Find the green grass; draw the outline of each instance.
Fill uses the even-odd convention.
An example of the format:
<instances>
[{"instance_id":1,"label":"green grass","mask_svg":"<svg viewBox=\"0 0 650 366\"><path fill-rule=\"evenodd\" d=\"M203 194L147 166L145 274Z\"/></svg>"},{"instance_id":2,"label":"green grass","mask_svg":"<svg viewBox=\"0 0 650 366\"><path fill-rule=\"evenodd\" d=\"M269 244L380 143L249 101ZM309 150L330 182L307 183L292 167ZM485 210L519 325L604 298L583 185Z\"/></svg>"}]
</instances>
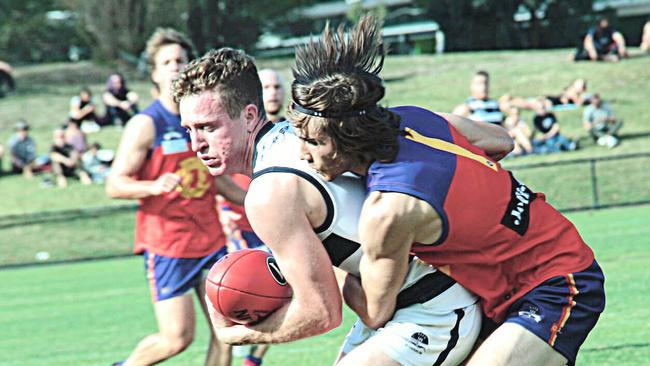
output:
<instances>
[{"instance_id":1,"label":"green grass","mask_svg":"<svg viewBox=\"0 0 650 366\"><path fill-rule=\"evenodd\" d=\"M3 300L0 304L0 366L68 365L105 365L124 358L141 338L156 328L144 276L141 258L122 259L0 270L0 281L3 285ZM587 340L578 358L578 365L646 365L650 357L650 310L646 303L650 295L650 274L647 270L650 254L647 249L650 244L650 205L628 208L576 213L569 216L592 247L606 275L607 307L598 325ZM272 347L264 365L330 365L336 355L338 347L355 318L346 310L344 324L335 330L322 336ZM168 361L165 365L195 365L202 364L207 342L207 329L204 322L200 320L195 342L186 352Z\"/></svg>"}]
</instances>

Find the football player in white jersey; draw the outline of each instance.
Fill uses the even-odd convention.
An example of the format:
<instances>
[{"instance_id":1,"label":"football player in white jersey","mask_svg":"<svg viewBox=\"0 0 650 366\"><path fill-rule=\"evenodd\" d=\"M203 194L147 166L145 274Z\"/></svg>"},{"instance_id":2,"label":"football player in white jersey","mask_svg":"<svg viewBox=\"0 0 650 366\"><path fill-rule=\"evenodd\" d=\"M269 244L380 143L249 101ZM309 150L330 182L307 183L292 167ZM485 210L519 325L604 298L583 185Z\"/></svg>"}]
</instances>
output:
<instances>
[{"instance_id":1,"label":"football player in white jersey","mask_svg":"<svg viewBox=\"0 0 650 366\"><path fill-rule=\"evenodd\" d=\"M451 365L460 363L471 348L477 333L480 320L473 296L441 274L414 259L398 299L398 309L390 321L380 326L367 327L368 320L359 280L356 276L361 253L355 245L356 217L351 227L345 227L346 215L357 216L360 204L356 208L353 197L363 200L363 187L351 177L341 177L341 181L326 184L299 160L299 141L288 124L272 124L266 119L263 107L261 86L253 60L242 52L228 48L210 52L187 67L174 84L174 96L180 103L182 123L191 136L192 148L213 175L234 173L257 174L250 187L246 200L246 212L254 230L273 252L284 275L294 290L293 299L261 322L250 326L234 325L213 312L213 324L220 339L230 344L250 344L287 342L323 333L337 327L341 323L342 310L341 297L332 266L333 262L351 272L344 281L343 294L347 304L359 315L360 320L346 341L339 364L360 365ZM504 156L513 147L510 138L501 127L475 123L459 117L452 119L456 127L477 146L494 156ZM338 240L326 241L337 236Z\"/></svg>"}]
</instances>

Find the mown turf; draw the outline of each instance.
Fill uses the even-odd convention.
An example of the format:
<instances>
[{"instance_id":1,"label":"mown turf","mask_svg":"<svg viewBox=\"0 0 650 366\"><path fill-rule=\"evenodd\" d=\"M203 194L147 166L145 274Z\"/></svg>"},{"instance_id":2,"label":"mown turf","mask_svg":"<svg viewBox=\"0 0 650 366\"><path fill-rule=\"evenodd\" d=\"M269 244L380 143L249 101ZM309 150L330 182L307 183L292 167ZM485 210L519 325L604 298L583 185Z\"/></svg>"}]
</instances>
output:
<instances>
[{"instance_id":1,"label":"mown turf","mask_svg":"<svg viewBox=\"0 0 650 366\"><path fill-rule=\"evenodd\" d=\"M0 366L68 365L105 365L124 358L140 339L154 329L155 325L145 282L141 258L129 258L62 265L38 266L0 271L0 280L3 290L3 300L0 304ZM607 307L599 323L588 339L578 359L578 365L646 365L650 359L650 309L646 304L650 294L650 273L647 269L650 258L647 248L650 244L650 206L635 207L576 213L568 215L592 247L606 275ZM322 336L271 348L264 364L269 366L290 365L330 365L345 334L355 319L347 310L344 324L334 331ZM207 339L207 327L200 321L195 342L185 353L165 363L169 365L202 365Z\"/></svg>"}]
</instances>

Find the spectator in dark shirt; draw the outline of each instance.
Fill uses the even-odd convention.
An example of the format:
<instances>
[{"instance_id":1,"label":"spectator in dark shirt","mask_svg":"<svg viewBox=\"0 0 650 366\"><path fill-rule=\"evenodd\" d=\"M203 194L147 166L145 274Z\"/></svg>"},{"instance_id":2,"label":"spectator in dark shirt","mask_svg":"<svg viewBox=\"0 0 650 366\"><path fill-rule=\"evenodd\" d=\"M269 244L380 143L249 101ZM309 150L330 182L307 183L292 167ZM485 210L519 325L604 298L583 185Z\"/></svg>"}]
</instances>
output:
<instances>
[{"instance_id":1,"label":"spectator in dark shirt","mask_svg":"<svg viewBox=\"0 0 650 366\"><path fill-rule=\"evenodd\" d=\"M542 135L533 139L534 152L543 154L548 153L553 153L563 151L572 151L577 149L577 143L566 137L560 133L560 128L556 116L542 108L537 110L533 121L536 129Z\"/></svg>"},{"instance_id":2,"label":"spectator in dark shirt","mask_svg":"<svg viewBox=\"0 0 650 366\"><path fill-rule=\"evenodd\" d=\"M105 124L115 124L124 125L131 117L139 112L137 104L139 98L137 94L129 90L122 75L118 73L114 73L108 77L106 85L106 90L103 95L103 100L106 106Z\"/></svg>"},{"instance_id":3,"label":"spectator in dark shirt","mask_svg":"<svg viewBox=\"0 0 650 366\"><path fill-rule=\"evenodd\" d=\"M81 126L82 130L87 133L98 131L102 122L96 113L96 107L92 99L92 93L89 88L84 86L81 89L78 95L72 97L70 101L69 112L69 120Z\"/></svg>"},{"instance_id":4,"label":"spectator in dark shirt","mask_svg":"<svg viewBox=\"0 0 650 366\"><path fill-rule=\"evenodd\" d=\"M65 138L65 130L61 129L56 129L53 134L53 144L50 150L50 157L52 165L52 171L55 176L58 187L66 187L68 183L67 178L77 176L83 185L88 185L92 183L90 176L84 170L80 169L80 156L79 154L72 145L66 143Z\"/></svg>"},{"instance_id":5,"label":"spectator in dark shirt","mask_svg":"<svg viewBox=\"0 0 650 366\"><path fill-rule=\"evenodd\" d=\"M625 39L622 34L610 26L608 18L603 17L598 22L597 26L590 28L583 40L582 45L577 52L575 56L576 61L582 60L603 61L617 61L628 56Z\"/></svg>"}]
</instances>

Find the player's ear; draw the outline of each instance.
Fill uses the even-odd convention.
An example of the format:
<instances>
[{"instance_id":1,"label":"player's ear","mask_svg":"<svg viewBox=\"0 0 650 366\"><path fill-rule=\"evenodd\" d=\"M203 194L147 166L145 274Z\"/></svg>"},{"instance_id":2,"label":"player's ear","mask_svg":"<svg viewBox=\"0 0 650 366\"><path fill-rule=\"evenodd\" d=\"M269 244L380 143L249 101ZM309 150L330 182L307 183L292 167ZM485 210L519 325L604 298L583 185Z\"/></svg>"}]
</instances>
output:
<instances>
[{"instance_id":1,"label":"player's ear","mask_svg":"<svg viewBox=\"0 0 650 366\"><path fill-rule=\"evenodd\" d=\"M259 111L256 105L252 104L248 104L244 109L243 113L246 124L247 132L253 132L255 129L259 120Z\"/></svg>"}]
</instances>

